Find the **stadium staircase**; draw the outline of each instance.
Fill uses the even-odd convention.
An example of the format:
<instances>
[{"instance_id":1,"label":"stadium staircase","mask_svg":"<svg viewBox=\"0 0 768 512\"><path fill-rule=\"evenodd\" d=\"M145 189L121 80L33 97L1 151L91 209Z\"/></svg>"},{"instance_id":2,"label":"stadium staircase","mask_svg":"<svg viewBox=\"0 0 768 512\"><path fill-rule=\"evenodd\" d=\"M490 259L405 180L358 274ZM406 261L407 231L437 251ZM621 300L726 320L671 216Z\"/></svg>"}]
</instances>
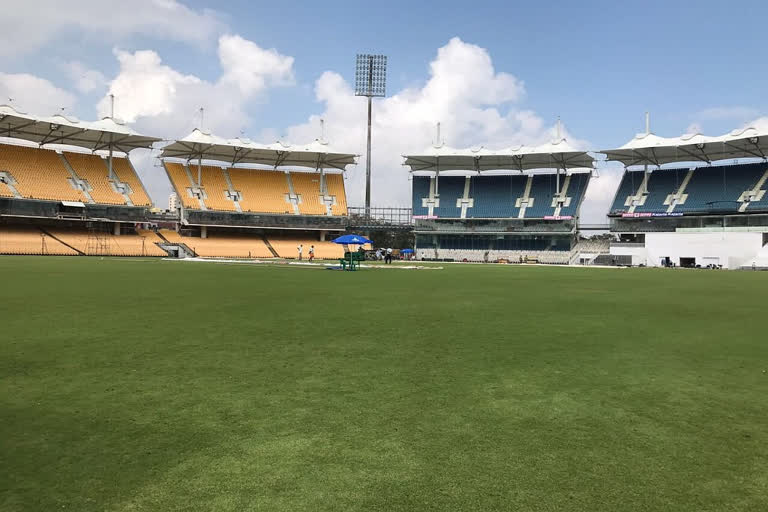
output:
<instances>
[{"instance_id":1,"label":"stadium staircase","mask_svg":"<svg viewBox=\"0 0 768 512\"><path fill-rule=\"evenodd\" d=\"M5 186L13 197L19 199L23 198L23 197L16 187L16 182L14 178L8 173L0 170L0 196L6 196L9 194L3 194L2 187Z\"/></svg>"},{"instance_id":2,"label":"stadium staircase","mask_svg":"<svg viewBox=\"0 0 768 512\"><path fill-rule=\"evenodd\" d=\"M61 161L64 167L69 174L72 181L76 186L76 187L85 197L89 203L94 204L95 202L88 189L87 182L79 177L69 162L64 156L63 154L59 153L57 155Z\"/></svg>"},{"instance_id":3,"label":"stadium staircase","mask_svg":"<svg viewBox=\"0 0 768 512\"><path fill-rule=\"evenodd\" d=\"M275 258L279 258L280 256L279 255L266 237L267 236L262 236L262 239L266 246Z\"/></svg>"},{"instance_id":4,"label":"stadium staircase","mask_svg":"<svg viewBox=\"0 0 768 512\"><path fill-rule=\"evenodd\" d=\"M197 253L184 243L179 241L172 241L165 237L161 229L155 232L162 242L156 244L165 251L170 255L173 255L173 252L169 249L173 248L177 248L181 251L185 253L185 257L198 257Z\"/></svg>"}]
</instances>

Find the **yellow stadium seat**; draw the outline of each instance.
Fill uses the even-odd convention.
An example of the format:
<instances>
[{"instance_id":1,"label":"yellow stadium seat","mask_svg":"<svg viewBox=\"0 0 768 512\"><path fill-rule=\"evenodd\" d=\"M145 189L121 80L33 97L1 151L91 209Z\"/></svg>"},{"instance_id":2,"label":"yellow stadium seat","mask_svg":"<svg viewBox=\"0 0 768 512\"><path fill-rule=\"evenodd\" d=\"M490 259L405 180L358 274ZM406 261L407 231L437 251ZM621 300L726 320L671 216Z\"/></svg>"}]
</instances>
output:
<instances>
[{"instance_id":1,"label":"yellow stadium seat","mask_svg":"<svg viewBox=\"0 0 768 512\"><path fill-rule=\"evenodd\" d=\"M335 204L332 205L331 209L332 215L348 215L345 189L343 177L341 173L325 174L327 191L328 195L335 196Z\"/></svg>"},{"instance_id":2,"label":"yellow stadium seat","mask_svg":"<svg viewBox=\"0 0 768 512\"><path fill-rule=\"evenodd\" d=\"M251 212L285 214L294 214L293 208L287 197L290 192L285 172L250 169L230 168L228 172L234 188L241 194L240 206L244 212Z\"/></svg>"},{"instance_id":3,"label":"yellow stadium seat","mask_svg":"<svg viewBox=\"0 0 768 512\"><path fill-rule=\"evenodd\" d=\"M174 162L166 162L164 164L169 178L177 194L185 208L196 209L201 208L197 199L189 195L188 190L193 184L190 180L182 164Z\"/></svg>"},{"instance_id":4,"label":"yellow stadium seat","mask_svg":"<svg viewBox=\"0 0 768 512\"><path fill-rule=\"evenodd\" d=\"M325 204L321 200L320 177L320 173L291 172L290 175L294 191L301 199L299 206L299 210L302 215L324 215L327 213Z\"/></svg>"},{"instance_id":5,"label":"yellow stadium seat","mask_svg":"<svg viewBox=\"0 0 768 512\"><path fill-rule=\"evenodd\" d=\"M308 260L310 246L314 245L316 259L337 259L343 257L344 253L344 247L329 241L321 241L304 238L282 237L273 237L269 236L268 241L281 258L297 258L298 254L297 245L303 244L303 258Z\"/></svg>"},{"instance_id":6,"label":"yellow stadium seat","mask_svg":"<svg viewBox=\"0 0 768 512\"><path fill-rule=\"evenodd\" d=\"M225 235L216 233L210 234L208 238L180 236L176 231L162 229L160 232L169 242L185 244L201 257L222 258L270 258L274 256L260 237L240 235Z\"/></svg>"},{"instance_id":7,"label":"yellow stadium seat","mask_svg":"<svg viewBox=\"0 0 768 512\"><path fill-rule=\"evenodd\" d=\"M128 184L131 190L129 196L134 206L151 206L152 203L142 183L129 160L126 158L113 158L113 171L120 181Z\"/></svg>"},{"instance_id":8,"label":"yellow stadium seat","mask_svg":"<svg viewBox=\"0 0 768 512\"><path fill-rule=\"evenodd\" d=\"M42 233L39 229L31 227L0 226L0 254L31 255L77 255L78 253L55 239Z\"/></svg>"},{"instance_id":9,"label":"yellow stadium seat","mask_svg":"<svg viewBox=\"0 0 768 512\"><path fill-rule=\"evenodd\" d=\"M103 159L97 155L65 152L67 153L62 153L79 178L86 180L91 187L89 193L93 200L98 203L111 204L125 204L125 199L122 194L115 192L112 188L108 175L108 168Z\"/></svg>"},{"instance_id":10,"label":"yellow stadium seat","mask_svg":"<svg viewBox=\"0 0 768 512\"><path fill-rule=\"evenodd\" d=\"M138 234L129 234L115 235L105 232L92 232L80 229L50 229L50 233L62 241L88 255L125 256L168 256L165 252L154 243L162 241L153 231L143 230Z\"/></svg>"},{"instance_id":11,"label":"yellow stadium seat","mask_svg":"<svg viewBox=\"0 0 768 512\"><path fill-rule=\"evenodd\" d=\"M221 168L209 166L201 166L201 183L206 195L204 202L208 209L227 211L236 211L234 201L228 199L225 193L228 189L227 183ZM197 173L197 166L189 170Z\"/></svg>"},{"instance_id":12,"label":"yellow stadium seat","mask_svg":"<svg viewBox=\"0 0 768 512\"><path fill-rule=\"evenodd\" d=\"M0 171L5 171L11 174L16 181L15 188L25 198L48 200L86 201L87 200L81 191L74 188L70 180L72 178L58 154L51 150L2 144L0 148Z\"/></svg>"}]
</instances>

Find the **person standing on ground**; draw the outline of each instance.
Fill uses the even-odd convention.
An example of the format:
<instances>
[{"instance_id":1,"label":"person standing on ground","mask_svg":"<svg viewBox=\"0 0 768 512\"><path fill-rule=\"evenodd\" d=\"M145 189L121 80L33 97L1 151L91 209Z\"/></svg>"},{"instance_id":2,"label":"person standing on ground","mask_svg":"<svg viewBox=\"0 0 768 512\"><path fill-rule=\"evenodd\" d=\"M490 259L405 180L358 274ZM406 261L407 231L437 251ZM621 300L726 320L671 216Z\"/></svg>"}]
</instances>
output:
<instances>
[{"instance_id":1,"label":"person standing on ground","mask_svg":"<svg viewBox=\"0 0 768 512\"><path fill-rule=\"evenodd\" d=\"M303 244L299 244L297 247L298 255L298 260L302 260Z\"/></svg>"},{"instance_id":2,"label":"person standing on ground","mask_svg":"<svg viewBox=\"0 0 768 512\"><path fill-rule=\"evenodd\" d=\"M387 248L386 251L385 263L390 264L391 264L392 260L392 252L393 252L391 248Z\"/></svg>"},{"instance_id":3,"label":"person standing on ground","mask_svg":"<svg viewBox=\"0 0 768 512\"><path fill-rule=\"evenodd\" d=\"M309 249L309 261L311 262L313 261L315 252L314 245L311 245Z\"/></svg>"}]
</instances>

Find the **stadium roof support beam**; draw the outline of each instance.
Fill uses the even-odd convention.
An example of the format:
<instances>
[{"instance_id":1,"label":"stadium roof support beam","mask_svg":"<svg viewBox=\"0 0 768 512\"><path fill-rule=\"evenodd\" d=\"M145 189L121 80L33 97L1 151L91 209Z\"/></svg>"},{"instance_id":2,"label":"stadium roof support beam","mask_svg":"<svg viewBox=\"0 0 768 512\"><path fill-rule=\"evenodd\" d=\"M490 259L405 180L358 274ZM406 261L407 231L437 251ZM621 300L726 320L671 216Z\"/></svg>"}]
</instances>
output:
<instances>
[{"instance_id":1,"label":"stadium roof support beam","mask_svg":"<svg viewBox=\"0 0 768 512\"><path fill-rule=\"evenodd\" d=\"M326 143L318 140L306 145L294 145L279 143L265 145L242 139L224 139L196 129L189 136L174 142L163 148L160 158L201 159L223 162L233 165L240 164L257 164L277 168L283 166L294 166L315 169L335 168L344 171L348 165L356 164L357 155L336 150Z\"/></svg>"},{"instance_id":2,"label":"stadium roof support beam","mask_svg":"<svg viewBox=\"0 0 768 512\"><path fill-rule=\"evenodd\" d=\"M404 155L404 165L409 166L411 171L429 171L433 172L450 170L483 172L493 170L517 170L521 172L528 170L558 168L565 171L578 168L594 168L594 158L586 151L576 149L569 145L564 138L544 145L532 147L520 146L498 151L491 151L482 147L459 149L448 147L443 145L430 147L422 153Z\"/></svg>"},{"instance_id":3,"label":"stadium roof support beam","mask_svg":"<svg viewBox=\"0 0 768 512\"><path fill-rule=\"evenodd\" d=\"M701 161L709 163L720 160L747 158L757 158L768 159L768 129L760 129L753 127L739 129L724 135L715 137L698 134L684 135L680 137L668 138L659 137L651 133L640 134L619 148L600 151L606 155L608 160L620 161L627 167L644 164L660 166L669 163L692 161Z\"/></svg>"},{"instance_id":4,"label":"stadium roof support beam","mask_svg":"<svg viewBox=\"0 0 768 512\"><path fill-rule=\"evenodd\" d=\"M115 121L113 117L106 117L96 122L87 122L65 117L59 114L51 117L36 116L18 112L12 106L0 105L0 132L4 136L33 142L41 146L48 144L59 144L79 147L93 151L109 149L127 153L134 149L142 148L151 149L160 138L145 136L137 133L122 123ZM110 140L106 145L104 140Z\"/></svg>"}]
</instances>

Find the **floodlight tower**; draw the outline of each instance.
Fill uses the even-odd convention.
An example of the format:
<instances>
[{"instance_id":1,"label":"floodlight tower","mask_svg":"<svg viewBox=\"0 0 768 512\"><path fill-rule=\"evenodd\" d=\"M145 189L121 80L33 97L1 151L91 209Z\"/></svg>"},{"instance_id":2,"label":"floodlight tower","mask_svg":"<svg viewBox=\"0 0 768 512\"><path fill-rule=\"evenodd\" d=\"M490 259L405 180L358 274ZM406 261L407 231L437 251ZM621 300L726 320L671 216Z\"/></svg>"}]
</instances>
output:
<instances>
[{"instance_id":1,"label":"floodlight tower","mask_svg":"<svg viewBox=\"0 0 768 512\"><path fill-rule=\"evenodd\" d=\"M372 97L385 97L387 56L383 55L357 54L356 63L355 86L355 96L366 96L368 100L367 137L366 170L366 183L365 206L366 216L370 216L371 188L371 133L372 111Z\"/></svg>"}]
</instances>

